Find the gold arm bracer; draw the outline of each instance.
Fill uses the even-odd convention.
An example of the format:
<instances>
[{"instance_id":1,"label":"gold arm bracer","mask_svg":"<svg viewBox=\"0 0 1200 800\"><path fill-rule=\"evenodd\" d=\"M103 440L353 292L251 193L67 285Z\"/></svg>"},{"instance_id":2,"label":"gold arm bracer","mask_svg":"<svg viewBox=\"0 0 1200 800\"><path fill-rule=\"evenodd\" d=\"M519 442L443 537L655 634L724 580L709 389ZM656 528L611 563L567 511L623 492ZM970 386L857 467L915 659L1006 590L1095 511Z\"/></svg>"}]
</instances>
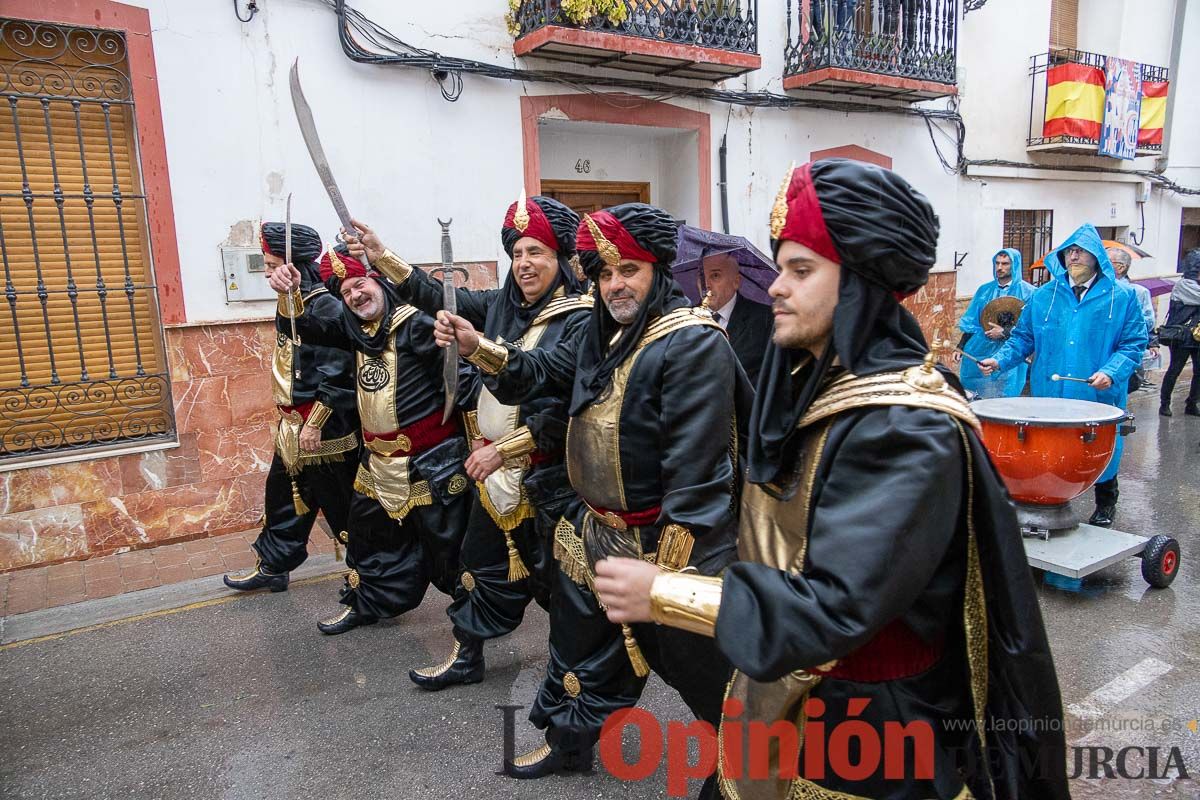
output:
<instances>
[{"instance_id":1,"label":"gold arm bracer","mask_svg":"<svg viewBox=\"0 0 1200 800\"><path fill-rule=\"evenodd\" d=\"M286 318L293 319L300 317L303 313L304 304L302 294L298 287L290 293L279 293L277 299L277 306L278 314Z\"/></svg>"},{"instance_id":2,"label":"gold arm bracer","mask_svg":"<svg viewBox=\"0 0 1200 800\"><path fill-rule=\"evenodd\" d=\"M466 356L466 360L474 365L486 374L495 375L503 371L507 365L509 354L505 347L484 337L480 337L476 350L471 355Z\"/></svg>"},{"instance_id":3,"label":"gold arm bracer","mask_svg":"<svg viewBox=\"0 0 1200 800\"><path fill-rule=\"evenodd\" d=\"M409 278L414 268L390 250L385 249L384 253L369 265L396 284L402 284Z\"/></svg>"},{"instance_id":4,"label":"gold arm bracer","mask_svg":"<svg viewBox=\"0 0 1200 800\"><path fill-rule=\"evenodd\" d=\"M528 456L537 449L535 440L527 426L522 426L494 442L497 451L504 461L505 466L528 466Z\"/></svg>"},{"instance_id":5,"label":"gold arm bracer","mask_svg":"<svg viewBox=\"0 0 1200 800\"><path fill-rule=\"evenodd\" d=\"M722 578L687 573L664 572L656 576L652 584L650 599L652 620L656 623L711 637L715 636L715 626L719 610L722 593Z\"/></svg>"},{"instance_id":6,"label":"gold arm bracer","mask_svg":"<svg viewBox=\"0 0 1200 800\"><path fill-rule=\"evenodd\" d=\"M321 430L333 414L333 409L317 400L314 404L306 420L305 425L314 429Z\"/></svg>"},{"instance_id":7,"label":"gold arm bracer","mask_svg":"<svg viewBox=\"0 0 1200 800\"><path fill-rule=\"evenodd\" d=\"M464 428L468 438L473 441L482 439L484 438L478 424L478 412L474 410L462 412Z\"/></svg>"}]
</instances>

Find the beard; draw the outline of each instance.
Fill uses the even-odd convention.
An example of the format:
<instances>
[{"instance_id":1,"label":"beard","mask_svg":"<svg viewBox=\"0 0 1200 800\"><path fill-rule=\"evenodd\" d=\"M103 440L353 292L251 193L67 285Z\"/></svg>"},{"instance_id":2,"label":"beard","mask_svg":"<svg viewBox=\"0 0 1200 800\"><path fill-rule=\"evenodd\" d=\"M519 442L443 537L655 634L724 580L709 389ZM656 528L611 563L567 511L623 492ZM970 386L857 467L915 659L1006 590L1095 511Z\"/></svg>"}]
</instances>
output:
<instances>
[{"instance_id":1,"label":"beard","mask_svg":"<svg viewBox=\"0 0 1200 800\"><path fill-rule=\"evenodd\" d=\"M605 302L608 311L615 321L622 325L631 324L636 318L641 304L631 295L623 295L616 297L610 297Z\"/></svg>"},{"instance_id":2,"label":"beard","mask_svg":"<svg viewBox=\"0 0 1200 800\"><path fill-rule=\"evenodd\" d=\"M1089 264L1076 263L1068 266L1068 272L1072 279L1076 284L1085 282L1090 279L1097 269Z\"/></svg>"}]
</instances>

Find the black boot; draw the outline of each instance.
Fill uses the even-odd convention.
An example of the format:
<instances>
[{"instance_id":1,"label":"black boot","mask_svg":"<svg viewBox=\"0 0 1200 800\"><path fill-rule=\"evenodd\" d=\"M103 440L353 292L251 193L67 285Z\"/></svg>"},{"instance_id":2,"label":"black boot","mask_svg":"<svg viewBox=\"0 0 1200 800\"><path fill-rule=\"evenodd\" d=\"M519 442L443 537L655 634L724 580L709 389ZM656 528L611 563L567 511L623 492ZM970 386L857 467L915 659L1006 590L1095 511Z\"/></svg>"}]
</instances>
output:
<instances>
[{"instance_id":1,"label":"black boot","mask_svg":"<svg viewBox=\"0 0 1200 800\"><path fill-rule=\"evenodd\" d=\"M358 612L351 606L345 606L341 612L333 617L318 622L317 626L321 633L328 635L337 635L361 626L372 625L378 621L377 617L365 615Z\"/></svg>"},{"instance_id":2,"label":"black boot","mask_svg":"<svg viewBox=\"0 0 1200 800\"><path fill-rule=\"evenodd\" d=\"M518 779L535 779L562 772L587 772L592 768L593 752L590 747L583 751L570 751L563 749L556 750L547 742L535 750L517 757L505 764L505 773L510 777Z\"/></svg>"},{"instance_id":3,"label":"black boot","mask_svg":"<svg viewBox=\"0 0 1200 800\"><path fill-rule=\"evenodd\" d=\"M1169 401L1160 404L1159 415L1163 417L1169 417L1173 416L1170 406Z\"/></svg>"},{"instance_id":4,"label":"black boot","mask_svg":"<svg viewBox=\"0 0 1200 800\"><path fill-rule=\"evenodd\" d=\"M228 574L223 576L223 582L227 587L241 591L250 591L262 588L267 588L272 592L282 592L288 590L289 576L287 572L277 573L271 573L263 568L260 559L254 568L248 572L239 574Z\"/></svg>"},{"instance_id":5,"label":"black boot","mask_svg":"<svg viewBox=\"0 0 1200 800\"><path fill-rule=\"evenodd\" d=\"M436 666L420 669L410 670L409 677L418 687L430 691L437 691L453 685L479 683L484 679L485 667L481 640L456 634L454 646L446 660Z\"/></svg>"},{"instance_id":6,"label":"black boot","mask_svg":"<svg viewBox=\"0 0 1200 800\"><path fill-rule=\"evenodd\" d=\"M1186 403L1184 413L1189 416L1196 416L1200 417L1200 408L1195 401Z\"/></svg>"},{"instance_id":7,"label":"black boot","mask_svg":"<svg viewBox=\"0 0 1200 800\"><path fill-rule=\"evenodd\" d=\"M1113 524L1115 513L1115 505L1098 505L1089 520L1089 524L1100 527L1109 527Z\"/></svg>"}]
</instances>

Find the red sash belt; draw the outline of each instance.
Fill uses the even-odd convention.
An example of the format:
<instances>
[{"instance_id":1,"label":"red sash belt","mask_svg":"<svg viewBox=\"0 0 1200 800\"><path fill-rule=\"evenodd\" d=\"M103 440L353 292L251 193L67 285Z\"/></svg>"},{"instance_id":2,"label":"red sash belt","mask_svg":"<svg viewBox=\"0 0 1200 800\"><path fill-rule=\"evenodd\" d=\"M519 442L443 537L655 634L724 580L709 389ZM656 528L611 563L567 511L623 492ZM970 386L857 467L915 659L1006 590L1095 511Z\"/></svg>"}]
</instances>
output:
<instances>
[{"instance_id":1,"label":"red sash belt","mask_svg":"<svg viewBox=\"0 0 1200 800\"><path fill-rule=\"evenodd\" d=\"M624 522L627 526L642 526L651 525L656 522L661 512L661 506L655 506L646 510L634 511L612 510L588 505L599 516L603 517L611 514Z\"/></svg>"},{"instance_id":2,"label":"red sash belt","mask_svg":"<svg viewBox=\"0 0 1200 800\"><path fill-rule=\"evenodd\" d=\"M894 620L865 645L839 661L833 669L823 674L827 677L858 682L881 682L910 677L925 671L937 663L944 651L944 642L940 640L933 644L926 643L901 620Z\"/></svg>"},{"instance_id":3,"label":"red sash belt","mask_svg":"<svg viewBox=\"0 0 1200 800\"><path fill-rule=\"evenodd\" d=\"M526 454L530 460L530 466L538 465L546 462L550 460L548 456L540 451L536 450ZM485 446L494 444L494 441L486 438L487 437L482 437L481 439Z\"/></svg>"},{"instance_id":4,"label":"red sash belt","mask_svg":"<svg viewBox=\"0 0 1200 800\"><path fill-rule=\"evenodd\" d=\"M294 412L300 414L302 419L306 421L314 405L314 401L310 401L296 406L286 405L276 405L282 415L287 415Z\"/></svg>"},{"instance_id":5,"label":"red sash belt","mask_svg":"<svg viewBox=\"0 0 1200 800\"><path fill-rule=\"evenodd\" d=\"M441 420L443 411L438 411L397 430L385 433L375 433L363 430L364 441L372 451L390 457L415 455L430 449L439 444L460 430L461 422L458 414L453 414L444 425ZM388 444L394 444L395 448L389 449Z\"/></svg>"}]
</instances>

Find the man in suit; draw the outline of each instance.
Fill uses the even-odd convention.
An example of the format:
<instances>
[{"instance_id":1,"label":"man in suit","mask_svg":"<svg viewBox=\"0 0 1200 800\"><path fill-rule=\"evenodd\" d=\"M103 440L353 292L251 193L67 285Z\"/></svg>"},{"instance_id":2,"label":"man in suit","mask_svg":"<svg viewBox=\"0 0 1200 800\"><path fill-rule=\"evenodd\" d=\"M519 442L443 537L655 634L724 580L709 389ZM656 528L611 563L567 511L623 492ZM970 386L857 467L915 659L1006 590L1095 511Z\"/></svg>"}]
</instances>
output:
<instances>
[{"instance_id":1,"label":"man in suit","mask_svg":"<svg viewBox=\"0 0 1200 800\"><path fill-rule=\"evenodd\" d=\"M756 383L763 356L771 339L774 321L771 307L740 297L738 291L742 278L738 263L734 257L725 252L703 258L701 293L712 291L708 306L714 311L714 318L726 331L735 354L752 384Z\"/></svg>"}]
</instances>

